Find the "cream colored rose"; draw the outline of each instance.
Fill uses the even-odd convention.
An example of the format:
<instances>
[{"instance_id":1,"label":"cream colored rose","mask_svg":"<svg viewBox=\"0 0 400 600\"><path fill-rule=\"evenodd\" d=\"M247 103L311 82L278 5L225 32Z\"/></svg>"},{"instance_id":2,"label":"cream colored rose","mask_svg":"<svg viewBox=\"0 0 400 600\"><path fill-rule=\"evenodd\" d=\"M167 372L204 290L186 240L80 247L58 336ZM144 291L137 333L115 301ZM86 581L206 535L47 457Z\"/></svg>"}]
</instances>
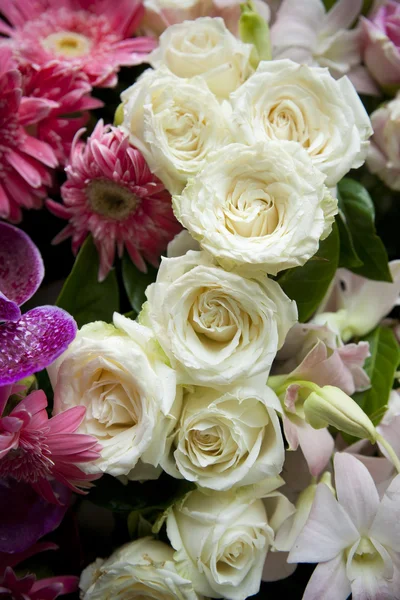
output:
<instances>
[{"instance_id":1,"label":"cream colored rose","mask_svg":"<svg viewBox=\"0 0 400 600\"><path fill-rule=\"evenodd\" d=\"M298 64L288 59L260 63L257 70L242 87L232 94L233 118L240 129L244 139L251 144L256 140L296 141L307 151L315 166L326 175L326 185L333 186L352 168L360 167L364 163L368 147L367 139L372 135L371 123L358 95L348 78L344 77L337 81L330 75L328 69Z\"/></svg>"},{"instance_id":2,"label":"cream colored rose","mask_svg":"<svg viewBox=\"0 0 400 600\"><path fill-rule=\"evenodd\" d=\"M223 146L231 141L231 132L227 117L225 106L221 106L201 78L186 80L180 79L164 68L154 71L150 69L132 86L123 92L121 96L124 104L124 118L121 128L129 134L131 143L142 152L152 171L160 178L171 193L179 193L186 184L187 179L200 171L210 151Z\"/></svg>"},{"instance_id":3,"label":"cream colored rose","mask_svg":"<svg viewBox=\"0 0 400 600\"><path fill-rule=\"evenodd\" d=\"M204 249L211 253L222 266L228 269L241 265L245 273L260 271L276 275L279 271L304 264L317 252L320 240L330 233L337 209L337 200L331 196L324 183L324 177L313 165L306 151L296 143L283 141L257 142L250 146L233 144L211 154L202 171L188 183L182 194L173 197L174 212L177 218Z\"/></svg>"},{"instance_id":4,"label":"cream colored rose","mask_svg":"<svg viewBox=\"0 0 400 600\"><path fill-rule=\"evenodd\" d=\"M152 66L156 68L164 65L177 76L183 78L202 77L212 92L219 98L228 98L230 93L237 89L250 75L253 71L250 62L250 57L252 50L252 45L241 42L228 30L222 18L203 17L195 20L173 25L162 34L159 40L159 47L152 52L147 59Z\"/></svg>"},{"instance_id":5,"label":"cream colored rose","mask_svg":"<svg viewBox=\"0 0 400 600\"><path fill-rule=\"evenodd\" d=\"M84 570L80 580L81 600L155 600L202 600L201 596L194 592L191 582L181 576L177 573L173 558L173 550L167 545L162 542L146 537L127 544L117 550L106 560L98 559Z\"/></svg>"},{"instance_id":6,"label":"cream colored rose","mask_svg":"<svg viewBox=\"0 0 400 600\"><path fill-rule=\"evenodd\" d=\"M274 392L266 386L260 391L245 386L235 387L224 393L207 388L195 388L188 390L184 398L182 413L170 437L171 451L161 466L172 476L195 482L202 487L217 490L227 490L235 486L257 483L266 477L278 475L282 470L284 458L284 446L279 422L276 411L281 412L280 402Z\"/></svg>"},{"instance_id":7,"label":"cream colored rose","mask_svg":"<svg viewBox=\"0 0 400 600\"><path fill-rule=\"evenodd\" d=\"M196 591L206 596L236 600L244 600L258 592L260 586L262 570L267 552L274 539L274 528L269 524L266 510L261 497L280 484L275 477L262 490L253 485L228 492L192 491L184 500L173 507L167 518L167 534L172 545L176 551L175 557L178 572L193 582L193 586ZM271 489L266 491L269 484Z\"/></svg>"},{"instance_id":8,"label":"cream colored rose","mask_svg":"<svg viewBox=\"0 0 400 600\"><path fill-rule=\"evenodd\" d=\"M102 446L101 458L92 467L115 476L125 475L135 480L146 465L158 466L165 451L167 434L173 427L180 409L180 398L177 394L175 372L166 365L150 330L121 315L114 313L114 326L99 321L86 325L80 329L74 341L63 355L50 367L49 372L54 390L54 408L56 413L78 405L86 406L86 414L78 431L96 437Z\"/></svg>"},{"instance_id":9,"label":"cream colored rose","mask_svg":"<svg viewBox=\"0 0 400 600\"><path fill-rule=\"evenodd\" d=\"M288 298L277 283L264 276L248 279L218 267L206 253L191 251L179 258L163 259L155 283L148 287L146 293L148 300L141 318L152 327L161 346L169 358L172 366L176 369L179 383L194 384L216 387L227 385L259 375L264 385L272 362L287 333L297 318L296 304Z\"/></svg>"}]
</instances>

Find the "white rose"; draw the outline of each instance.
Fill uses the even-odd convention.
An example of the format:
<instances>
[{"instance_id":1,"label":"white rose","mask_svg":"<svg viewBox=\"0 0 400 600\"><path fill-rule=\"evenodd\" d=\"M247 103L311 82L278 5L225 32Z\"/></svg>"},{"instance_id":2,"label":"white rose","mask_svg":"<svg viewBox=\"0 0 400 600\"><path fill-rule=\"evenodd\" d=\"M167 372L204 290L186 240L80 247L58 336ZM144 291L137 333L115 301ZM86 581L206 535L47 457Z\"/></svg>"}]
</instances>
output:
<instances>
[{"instance_id":1,"label":"white rose","mask_svg":"<svg viewBox=\"0 0 400 600\"><path fill-rule=\"evenodd\" d=\"M261 498L262 494L256 485L226 492L210 492L197 490L189 493L183 501L175 505L169 513L167 519L167 535L176 552L175 557L178 572L186 578L191 580L196 591L207 596L235 600L244 600L258 592L264 563L268 549L273 543L274 531L268 520L266 509ZM275 477L271 489L280 484Z\"/></svg>"},{"instance_id":2,"label":"white rose","mask_svg":"<svg viewBox=\"0 0 400 600\"><path fill-rule=\"evenodd\" d=\"M173 25L162 34L159 40L159 47L152 52L146 60L155 68L164 65L177 76L183 78L191 78L195 76L201 76L205 81L212 92L220 98L226 98L244 82L253 71L250 62L250 56L254 47L250 44L246 44L237 39L227 28L222 18L203 17L195 20Z\"/></svg>"},{"instance_id":3,"label":"white rose","mask_svg":"<svg viewBox=\"0 0 400 600\"><path fill-rule=\"evenodd\" d=\"M121 96L124 104L124 119L121 127L130 136L130 142L142 152L152 171L160 178L171 193L179 193L185 186L187 179L200 171L210 151L223 146L231 141L231 131L226 112L226 106L221 106L200 77L189 80L184 80L177 77L164 68L154 71L150 69L132 86L123 92Z\"/></svg>"},{"instance_id":4,"label":"white rose","mask_svg":"<svg viewBox=\"0 0 400 600\"><path fill-rule=\"evenodd\" d=\"M257 483L269 476L278 475L282 470L284 459L284 446L279 422L276 411L282 412L279 400L271 389L266 387L260 392L249 387L234 387L224 394L208 388L196 388L189 390L184 397L182 413L170 438L171 449L166 461L162 463L163 469L173 476L195 482L202 487L217 490L227 490L235 486Z\"/></svg>"},{"instance_id":5,"label":"white rose","mask_svg":"<svg viewBox=\"0 0 400 600\"><path fill-rule=\"evenodd\" d=\"M281 270L305 264L318 250L320 240L330 233L337 209L337 200L332 197L324 184L324 177L313 165L306 151L294 142L255 142L252 146L232 144L211 154L202 171L190 181L180 196L174 196L173 201L175 215L204 249L211 253L221 265L228 269L243 265L246 272L262 271L275 275Z\"/></svg>"},{"instance_id":6,"label":"white rose","mask_svg":"<svg viewBox=\"0 0 400 600\"><path fill-rule=\"evenodd\" d=\"M68 349L49 370L54 390L54 405L56 413L78 405L86 406L86 414L78 431L94 436L102 446L101 458L94 463L94 468L115 476L127 475L131 479L136 478L134 467L138 462L138 478L141 467L139 460L154 467L158 465L165 451L167 435L174 425L180 407L180 395L177 396L175 372L164 363L161 351L153 338L151 330L115 313L113 325L97 322L83 326Z\"/></svg>"},{"instance_id":7,"label":"white rose","mask_svg":"<svg viewBox=\"0 0 400 600\"><path fill-rule=\"evenodd\" d=\"M148 299L142 318L151 325L160 344L177 372L179 383L196 384L214 387L231 384L261 374L264 385L276 352L283 344L286 334L297 319L297 305L288 298L278 284L265 276L249 279L235 273L227 272L215 265L211 257L203 252L190 251L180 258L162 259L156 282L148 287L146 293Z\"/></svg>"},{"instance_id":8,"label":"white rose","mask_svg":"<svg viewBox=\"0 0 400 600\"><path fill-rule=\"evenodd\" d=\"M136 541L126 544L115 552L105 561L98 559L83 571L80 581L81 600L131 600L135 598L143 600L201 600L201 596L194 592L191 582L183 578L177 573L173 558L173 551L168 545L150 538L143 538Z\"/></svg>"},{"instance_id":9,"label":"white rose","mask_svg":"<svg viewBox=\"0 0 400 600\"><path fill-rule=\"evenodd\" d=\"M299 142L310 156L315 166L326 175L326 185L333 186L352 168L357 168L363 164L368 150L368 139L372 133L371 123L358 95L348 78L344 77L337 81L331 76L327 68L312 67L301 65L287 59L260 63L257 70L242 87L232 94L233 117L247 142L251 144L256 140L283 140Z\"/></svg>"}]
</instances>

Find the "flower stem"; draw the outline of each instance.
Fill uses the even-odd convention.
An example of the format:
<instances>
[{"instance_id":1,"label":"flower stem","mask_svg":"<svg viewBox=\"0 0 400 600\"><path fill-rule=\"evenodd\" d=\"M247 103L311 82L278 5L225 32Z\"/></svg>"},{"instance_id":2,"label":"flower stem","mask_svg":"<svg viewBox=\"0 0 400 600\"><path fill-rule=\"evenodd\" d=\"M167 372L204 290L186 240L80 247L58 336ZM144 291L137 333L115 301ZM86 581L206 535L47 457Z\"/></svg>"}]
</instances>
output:
<instances>
[{"instance_id":1,"label":"flower stem","mask_svg":"<svg viewBox=\"0 0 400 600\"><path fill-rule=\"evenodd\" d=\"M380 434L377 433L376 437L376 441L380 443L386 451L390 459L390 460L400 475L400 461L398 457L390 443Z\"/></svg>"}]
</instances>

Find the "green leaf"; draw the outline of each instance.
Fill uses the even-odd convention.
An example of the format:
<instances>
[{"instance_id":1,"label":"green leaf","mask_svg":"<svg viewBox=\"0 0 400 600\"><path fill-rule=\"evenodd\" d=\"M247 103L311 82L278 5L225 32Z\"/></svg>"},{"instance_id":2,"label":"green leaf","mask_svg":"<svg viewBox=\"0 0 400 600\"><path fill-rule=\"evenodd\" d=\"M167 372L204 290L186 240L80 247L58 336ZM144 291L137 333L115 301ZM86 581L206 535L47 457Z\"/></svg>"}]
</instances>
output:
<instances>
[{"instance_id":1,"label":"green leaf","mask_svg":"<svg viewBox=\"0 0 400 600\"><path fill-rule=\"evenodd\" d=\"M87 323L98 320L111 322L114 311L119 311L119 291L115 271L111 271L103 282L98 282L99 259L97 250L91 237L87 237L79 252L72 270L65 283L57 300L56 305L64 309L74 317L79 327Z\"/></svg>"},{"instance_id":2,"label":"green leaf","mask_svg":"<svg viewBox=\"0 0 400 600\"><path fill-rule=\"evenodd\" d=\"M376 426L379 423L384 413L382 409L388 402L393 383L395 373L400 361L400 352L398 343L392 330L385 327L378 327L363 339L369 342L371 356L366 359L364 368L371 381L371 388L363 392L359 392L353 395L353 398L370 418L371 418Z\"/></svg>"},{"instance_id":3,"label":"green leaf","mask_svg":"<svg viewBox=\"0 0 400 600\"><path fill-rule=\"evenodd\" d=\"M156 268L149 266L147 273L141 273L132 262L128 254L125 253L122 260L122 275L125 289L132 307L137 314L139 314L143 304L146 300L145 291L148 286L156 280L158 270Z\"/></svg>"},{"instance_id":4,"label":"green leaf","mask_svg":"<svg viewBox=\"0 0 400 600\"><path fill-rule=\"evenodd\" d=\"M148 519L150 514L157 516L195 487L191 482L175 479L163 473L158 479L146 481L142 483L137 481L131 481L124 485L117 479L108 475L104 475L101 479L96 482L95 486L90 492L88 499L92 502L98 505L118 513L126 514L127 513L138 512Z\"/></svg>"},{"instance_id":5,"label":"green leaf","mask_svg":"<svg viewBox=\"0 0 400 600\"><path fill-rule=\"evenodd\" d=\"M376 233L374 222L375 216L374 205L366 189L359 183L346 177L338 185L339 206L344 216L346 228L351 238L356 256L362 261L362 265L358 266L353 265L348 267L355 273L372 280L392 282L391 274L389 269L387 252L382 241Z\"/></svg>"},{"instance_id":6,"label":"green leaf","mask_svg":"<svg viewBox=\"0 0 400 600\"><path fill-rule=\"evenodd\" d=\"M358 267L363 265L363 263L357 254L350 231L347 225L343 212L340 209L336 219L338 227L340 242L340 248L339 267L350 269L353 267Z\"/></svg>"},{"instance_id":7,"label":"green leaf","mask_svg":"<svg viewBox=\"0 0 400 600\"><path fill-rule=\"evenodd\" d=\"M292 299L296 301L299 313L299 322L305 322L309 320L321 302L325 295L338 267L340 245L337 225L334 224L333 230L327 239L320 243L319 249L316 255L303 266L287 270L276 279L287 295Z\"/></svg>"}]
</instances>

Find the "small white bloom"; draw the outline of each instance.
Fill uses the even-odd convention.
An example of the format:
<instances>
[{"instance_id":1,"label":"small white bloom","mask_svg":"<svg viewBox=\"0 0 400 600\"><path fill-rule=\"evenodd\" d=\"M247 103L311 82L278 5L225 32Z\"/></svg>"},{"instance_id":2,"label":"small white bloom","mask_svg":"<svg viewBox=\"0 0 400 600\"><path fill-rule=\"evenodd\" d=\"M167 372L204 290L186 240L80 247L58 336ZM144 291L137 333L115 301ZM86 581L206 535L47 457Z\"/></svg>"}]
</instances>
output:
<instances>
[{"instance_id":1,"label":"small white bloom","mask_svg":"<svg viewBox=\"0 0 400 600\"><path fill-rule=\"evenodd\" d=\"M158 600L201 600L201 596L194 592L191 582L181 576L177 573L173 558L173 549L162 542L149 538L143 538L122 546L106 560L97 559L93 564L88 566L81 575L80 586L82 600L129 600L136 598Z\"/></svg>"},{"instance_id":2,"label":"small white bloom","mask_svg":"<svg viewBox=\"0 0 400 600\"><path fill-rule=\"evenodd\" d=\"M324 176L313 165L306 151L296 143L283 141L260 141L248 146L241 144L232 144L209 155L208 159L202 171L190 181L180 196L174 196L173 203L175 214L180 222L187 228L193 237L227 269L242 265L245 273L260 271L276 275L279 271L304 264L317 252L320 239L324 239L330 233L337 209L337 200L331 196L324 184Z\"/></svg>"},{"instance_id":3,"label":"small white bloom","mask_svg":"<svg viewBox=\"0 0 400 600\"><path fill-rule=\"evenodd\" d=\"M198 592L210 597L223 597L230 600L244 600L259 591L262 571L267 552L274 539L274 530L268 522L267 513L261 498L282 482L274 478L268 491L261 492L255 485L228 492L207 492L198 490L190 493L184 500L173 507L167 518L167 534L176 552L175 557L178 572L193 582L194 589Z\"/></svg>"},{"instance_id":4,"label":"small white bloom","mask_svg":"<svg viewBox=\"0 0 400 600\"><path fill-rule=\"evenodd\" d=\"M156 68L164 65L177 76L183 78L191 78L195 76L201 76L213 93L220 98L226 98L246 80L253 71L249 61L252 50L252 45L241 42L227 29L223 19L217 18L204 17L195 20L173 25L162 34L159 41L159 47L149 55L148 60L151 65Z\"/></svg>"},{"instance_id":5,"label":"small white bloom","mask_svg":"<svg viewBox=\"0 0 400 600\"><path fill-rule=\"evenodd\" d=\"M196 482L199 486L216 490L227 490L235 486L257 483L266 477L278 475L282 469L284 458L284 445L276 411L281 412L280 402L274 392L268 386L260 391L245 386L233 388L223 394L208 388L196 388L188 390L184 398L181 416L170 438L171 449L166 461L162 465L164 469L173 476Z\"/></svg>"},{"instance_id":6,"label":"small white bloom","mask_svg":"<svg viewBox=\"0 0 400 600\"><path fill-rule=\"evenodd\" d=\"M175 372L165 364L162 354L149 329L115 313L113 326L99 321L83 326L68 349L49 369L54 391L54 404L56 413L77 405L86 406L86 414L78 431L96 437L102 446L101 458L94 463L94 468L115 476L125 475L132 479L136 478L134 467L140 460L157 467L165 451L167 434L173 427L180 408L181 395L177 394Z\"/></svg>"},{"instance_id":7,"label":"small white bloom","mask_svg":"<svg viewBox=\"0 0 400 600\"><path fill-rule=\"evenodd\" d=\"M351 592L354 599L375 598L399 599L400 585L400 539L399 535L400 499L400 476L395 477L381 500L372 478L367 469L359 460L347 453L337 453L334 459L337 500L325 484L319 484L308 520L294 544L289 556L289 562L318 562L303 596L304 600L315 600L323 597L327 600L346 600Z\"/></svg>"},{"instance_id":8,"label":"small white bloom","mask_svg":"<svg viewBox=\"0 0 400 600\"><path fill-rule=\"evenodd\" d=\"M315 166L326 175L326 184L333 187L352 168L357 168L364 163L368 147L367 139L372 135L371 123L358 95L348 78L344 77L337 81L331 76L327 68L312 67L300 65L288 59L261 62L255 74L230 97L234 108L233 117L240 129L245 140L252 145L257 140L296 141L307 151Z\"/></svg>"},{"instance_id":9,"label":"small white bloom","mask_svg":"<svg viewBox=\"0 0 400 600\"><path fill-rule=\"evenodd\" d=\"M159 342L177 372L179 383L194 384L215 387L236 383L260 374L264 385L271 365L277 351L283 344L286 334L297 318L296 304L288 298L277 283L262 275L251 279L219 268L208 254L201 252L189 251L183 257L163 259L155 283L148 287L146 293L148 299L142 319L152 327Z\"/></svg>"},{"instance_id":10,"label":"small white bloom","mask_svg":"<svg viewBox=\"0 0 400 600\"><path fill-rule=\"evenodd\" d=\"M220 105L201 77L188 80L178 78L166 69L155 70L148 69L136 83L121 94L124 105L124 119L121 127L129 136L131 143L142 152L152 171L160 178L171 193L179 193L185 186L187 179L200 171L210 151L223 146L231 141L231 131L227 116L227 105Z\"/></svg>"}]
</instances>

